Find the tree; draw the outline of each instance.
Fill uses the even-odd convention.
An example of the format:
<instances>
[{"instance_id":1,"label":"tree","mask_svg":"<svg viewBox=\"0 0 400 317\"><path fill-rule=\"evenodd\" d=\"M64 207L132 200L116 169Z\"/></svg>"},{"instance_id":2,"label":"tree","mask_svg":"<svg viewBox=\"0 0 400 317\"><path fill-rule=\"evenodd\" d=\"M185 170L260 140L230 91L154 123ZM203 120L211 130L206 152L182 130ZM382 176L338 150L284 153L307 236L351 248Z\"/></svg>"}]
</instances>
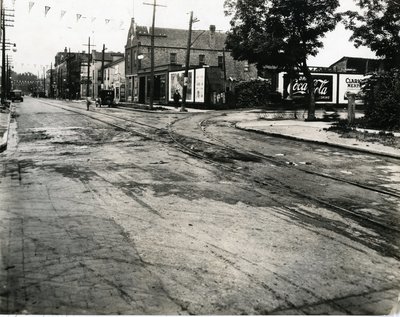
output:
<instances>
[{"instance_id":1,"label":"tree","mask_svg":"<svg viewBox=\"0 0 400 317\"><path fill-rule=\"evenodd\" d=\"M309 101L308 120L315 120L315 103L314 82L307 61L308 57L315 56L323 45L321 40L326 33L334 29L341 16L335 13L339 5L338 0L225 0L225 13L231 16L231 29L228 33L227 40L227 48L231 49L233 57L239 60L246 60L256 64L260 70L264 65L274 65L281 69L288 71L289 75L293 77L293 73L299 69L307 79Z\"/></svg>"},{"instance_id":2,"label":"tree","mask_svg":"<svg viewBox=\"0 0 400 317\"><path fill-rule=\"evenodd\" d=\"M365 81L363 88L365 104L365 120L368 127L372 128L388 130L400 130L400 72L395 69L386 72L375 74Z\"/></svg>"},{"instance_id":3,"label":"tree","mask_svg":"<svg viewBox=\"0 0 400 317\"><path fill-rule=\"evenodd\" d=\"M400 0L356 0L356 4L360 7L360 11L348 11L343 14L343 20L347 29L350 29L353 33L350 39L354 41L356 47L363 46L367 46L380 57L384 59L388 68L396 67L400 67Z\"/></svg>"}]
</instances>

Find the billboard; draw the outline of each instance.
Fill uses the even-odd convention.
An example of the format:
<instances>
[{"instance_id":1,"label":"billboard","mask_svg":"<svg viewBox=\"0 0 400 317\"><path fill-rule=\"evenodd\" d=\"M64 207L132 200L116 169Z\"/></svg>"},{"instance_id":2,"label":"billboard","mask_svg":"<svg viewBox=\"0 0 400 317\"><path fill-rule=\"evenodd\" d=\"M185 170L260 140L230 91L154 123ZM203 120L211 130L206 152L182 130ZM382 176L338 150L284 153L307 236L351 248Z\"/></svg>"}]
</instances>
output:
<instances>
[{"instance_id":1,"label":"billboard","mask_svg":"<svg viewBox=\"0 0 400 317\"><path fill-rule=\"evenodd\" d=\"M195 76L195 102L201 102L201 103L205 101L205 69L203 68L198 68L200 69L196 69Z\"/></svg>"},{"instance_id":2,"label":"billboard","mask_svg":"<svg viewBox=\"0 0 400 317\"><path fill-rule=\"evenodd\" d=\"M172 102L173 100L173 95L176 90L178 90L181 96L183 95L184 77L184 71L178 71L174 72L170 72L169 75L169 87L168 100ZM194 88L194 70L189 70L188 77L187 90L186 101L189 102L194 102L194 92L193 94Z\"/></svg>"},{"instance_id":3,"label":"billboard","mask_svg":"<svg viewBox=\"0 0 400 317\"><path fill-rule=\"evenodd\" d=\"M312 76L314 80L314 86L315 100L318 102L334 102L334 88L335 84L334 80L336 77L331 74L313 74ZM293 85L293 98L298 98L305 97L307 94L308 84L305 76L300 74L299 78L295 79ZM283 86L283 96L284 98L288 97L290 90L289 86L290 82L288 77L284 75Z\"/></svg>"},{"instance_id":4,"label":"billboard","mask_svg":"<svg viewBox=\"0 0 400 317\"><path fill-rule=\"evenodd\" d=\"M339 77L339 103L347 103L348 101L347 97L346 96L347 92L349 92L357 94L361 91L361 83L364 78L365 80L365 76L360 74L340 74Z\"/></svg>"}]
</instances>

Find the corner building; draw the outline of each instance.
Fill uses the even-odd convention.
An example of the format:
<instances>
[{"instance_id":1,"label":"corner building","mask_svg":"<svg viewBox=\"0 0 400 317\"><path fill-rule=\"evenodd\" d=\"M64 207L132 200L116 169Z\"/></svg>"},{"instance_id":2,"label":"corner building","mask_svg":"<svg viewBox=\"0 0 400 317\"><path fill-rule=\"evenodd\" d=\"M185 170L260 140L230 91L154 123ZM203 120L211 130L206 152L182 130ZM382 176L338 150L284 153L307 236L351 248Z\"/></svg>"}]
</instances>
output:
<instances>
[{"instance_id":1,"label":"corner building","mask_svg":"<svg viewBox=\"0 0 400 317\"><path fill-rule=\"evenodd\" d=\"M255 65L250 65L245 61L236 61L225 48L226 34L216 31L215 26L211 25L209 30L192 30L191 43L187 103L196 104L200 107L215 104L222 103L226 93L230 91L230 83L237 81L244 81L257 78L257 71ZM186 54L189 31L183 29L155 28L154 49L154 103L167 104L173 102L172 97L174 91L178 89L182 93ZM132 18L125 49L126 98L129 102L148 103L150 90L151 56L151 28L136 25Z\"/></svg>"}]
</instances>

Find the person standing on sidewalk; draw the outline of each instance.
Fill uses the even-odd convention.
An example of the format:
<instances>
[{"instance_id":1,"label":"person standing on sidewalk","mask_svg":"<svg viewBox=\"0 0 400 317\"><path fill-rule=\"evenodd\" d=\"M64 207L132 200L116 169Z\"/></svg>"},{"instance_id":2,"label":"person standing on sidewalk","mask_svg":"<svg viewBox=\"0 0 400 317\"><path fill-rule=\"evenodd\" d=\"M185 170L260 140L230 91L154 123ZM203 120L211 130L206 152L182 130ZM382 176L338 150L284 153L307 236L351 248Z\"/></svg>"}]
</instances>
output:
<instances>
[{"instance_id":1,"label":"person standing on sidewalk","mask_svg":"<svg viewBox=\"0 0 400 317\"><path fill-rule=\"evenodd\" d=\"M89 111L89 107L91 103L90 99L91 98L87 97L86 102L87 107L87 111Z\"/></svg>"},{"instance_id":2,"label":"person standing on sidewalk","mask_svg":"<svg viewBox=\"0 0 400 317\"><path fill-rule=\"evenodd\" d=\"M181 98L181 96L178 90L176 90L173 96L174 104L174 105L176 108L179 107L179 103L181 102L179 102Z\"/></svg>"}]
</instances>

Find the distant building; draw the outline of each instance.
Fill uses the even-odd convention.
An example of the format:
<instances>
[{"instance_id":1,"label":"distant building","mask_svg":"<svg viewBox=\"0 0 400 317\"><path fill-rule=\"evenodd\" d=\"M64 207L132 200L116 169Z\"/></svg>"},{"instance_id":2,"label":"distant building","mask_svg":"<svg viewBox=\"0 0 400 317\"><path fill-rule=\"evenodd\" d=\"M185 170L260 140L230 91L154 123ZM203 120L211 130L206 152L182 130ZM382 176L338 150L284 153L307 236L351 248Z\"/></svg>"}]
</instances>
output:
<instances>
[{"instance_id":1,"label":"distant building","mask_svg":"<svg viewBox=\"0 0 400 317\"><path fill-rule=\"evenodd\" d=\"M91 51L90 58L90 73L88 79L88 62L89 56L85 51L81 52L69 52L66 47L63 52L58 52L55 57L54 67L52 77L48 71L47 75L47 81L49 85L46 89L49 97L53 92L53 97L65 99L78 99L86 97L88 95L89 97L96 98L101 87L103 79L102 74L102 63L103 57L102 52ZM104 57L104 68L110 63L123 59L124 53L105 52ZM50 89L50 76L53 79L53 87ZM87 94L87 89L89 86L89 91Z\"/></svg>"},{"instance_id":2,"label":"distant building","mask_svg":"<svg viewBox=\"0 0 400 317\"><path fill-rule=\"evenodd\" d=\"M349 57L345 56L328 67L331 71L343 73L360 73L367 74L373 72L378 72L383 70L383 64L382 60L377 59L373 59L354 57Z\"/></svg>"},{"instance_id":3,"label":"distant building","mask_svg":"<svg viewBox=\"0 0 400 317\"><path fill-rule=\"evenodd\" d=\"M121 102L125 101L125 58L123 57L110 63L105 67L104 72L104 89L110 89L114 90L116 102Z\"/></svg>"},{"instance_id":4,"label":"distant building","mask_svg":"<svg viewBox=\"0 0 400 317\"><path fill-rule=\"evenodd\" d=\"M96 98L98 95L98 93L101 89L103 77L102 72L102 60L104 63L104 68L109 64L124 57L124 53L114 52L104 52L104 62L103 59L103 53L92 49L91 55L90 76L91 85L90 83L90 91L89 96ZM82 76L87 76L87 67L83 71ZM82 87L82 91L86 89L86 87Z\"/></svg>"},{"instance_id":5,"label":"distant building","mask_svg":"<svg viewBox=\"0 0 400 317\"><path fill-rule=\"evenodd\" d=\"M243 61L237 61L232 58L229 51L225 51L225 44L226 34L218 32L213 24L208 30L192 30L191 42L189 79L187 101L191 103L205 104L210 103L216 103L218 98L226 93L228 79L241 81L257 78L257 71L255 66ZM178 89L182 93L184 71L188 37L188 29L155 28L155 37L154 54L155 58L154 67L155 76L154 87L154 102L165 104L171 102L174 90ZM125 71L127 79L127 101L145 103L149 102L151 63L150 59L151 49L151 28L136 25L132 19L125 48Z\"/></svg>"},{"instance_id":6,"label":"distant building","mask_svg":"<svg viewBox=\"0 0 400 317\"><path fill-rule=\"evenodd\" d=\"M52 77L52 90L48 84L46 94L53 97L65 99L77 99L81 98L81 68L87 61L87 54L76 52L69 52L66 47L63 52L58 52L55 57L55 61L53 71L51 76L50 70L46 75L50 85L50 77Z\"/></svg>"}]
</instances>

